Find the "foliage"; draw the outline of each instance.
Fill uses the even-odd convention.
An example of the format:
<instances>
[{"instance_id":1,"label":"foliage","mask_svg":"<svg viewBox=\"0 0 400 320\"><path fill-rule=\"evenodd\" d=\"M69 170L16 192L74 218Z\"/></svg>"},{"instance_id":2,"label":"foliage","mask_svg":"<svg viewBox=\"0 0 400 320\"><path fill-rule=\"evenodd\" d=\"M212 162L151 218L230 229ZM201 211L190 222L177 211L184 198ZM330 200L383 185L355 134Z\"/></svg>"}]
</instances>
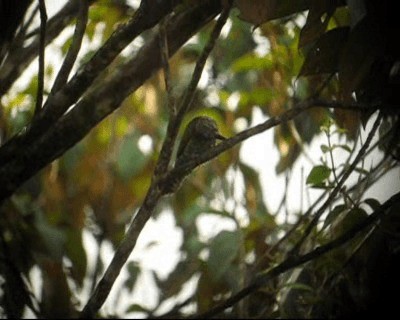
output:
<instances>
[{"instance_id":1,"label":"foliage","mask_svg":"<svg viewBox=\"0 0 400 320\"><path fill-rule=\"evenodd\" d=\"M399 285L394 266L398 266L399 200L398 165L400 151L397 137L399 128L398 94L400 56L395 41L397 35L390 24L388 1L372 4L367 1L245 1L217 1L141 1L140 6L128 1L98 0L69 2L47 21L44 79L39 76L36 68L41 32L28 16L38 13L33 2L18 30L12 29L9 43L1 37L0 178L0 245L0 314L9 317L75 317L79 315L105 317L179 317L194 315L202 318L221 315L225 317L318 317L351 316L391 310L386 288ZM168 143L179 137L190 120L199 115L214 118L222 135L227 138L181 170L168 160ZM172 237L180 238L175 265L161 272L143 262L153 249L164 244L151 241L140 254L139 234L145 235L154 224L161 223L166 216L173 217ZM284 192L263 181L260 170L248 163L242 142L273 127L273 146L278 155L277 164L271 159L261 167L274 167L277 178L286 181ZM52 62L51 55L67 56L78 37L70 31L83 20L84 9L89 12L81 49L68 80L55 92L52 86L60 68L60 61ZM378 185L388 171L395 177L395 189L381 199L369 189ZM302 175L301 206L291 204L290 180ZM152 304L141 300L139 293L146 289L145 278L153 283ZM166 196L166 184L185 175L180 188ZM44 82L43 107L35 112L39 83ZM386 271L394 279L379 287L377 283ZM308 157L311 163L304 175L298 167ZM217 25L224 22L222 11L230 14L221 33ZM204 224L218 225L211 234L204 232ZM198 86L195 78L197 67L203 74ZM318 152L308 153L313 143L319 146ZM260 151L272 147L260 140ZM270 204L277 199L282 199L276 209ZM380 149L379 160L369 161ZM375 300L377 292L388 299ZM264 119L263 125L253 125L260 118ZM113 293L100 310L112 288ZM173 157L178 145L172 144ZM203 71L200 61L207 59ZM123 267L119 281L113 283ZM113 262L105 253L115 255ZM175 250L167 243L168 253Z\"/></svg>"}]
</instances>

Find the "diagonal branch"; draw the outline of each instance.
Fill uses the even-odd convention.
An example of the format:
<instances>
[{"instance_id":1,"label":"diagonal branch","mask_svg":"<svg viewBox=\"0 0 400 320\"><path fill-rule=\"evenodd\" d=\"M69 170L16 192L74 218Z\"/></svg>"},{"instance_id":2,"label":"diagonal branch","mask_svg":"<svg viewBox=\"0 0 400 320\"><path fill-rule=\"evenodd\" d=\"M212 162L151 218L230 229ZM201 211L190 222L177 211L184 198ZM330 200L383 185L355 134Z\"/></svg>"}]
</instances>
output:
<instances>
[{"instance_id":1,"label":"diagonal branch","mask_svg":"<svg viewBox=\"0 0 400 320\"><path fill-rule=\"evenodd\" d=\"M227 150L247 139L253 136L261 133L284 122L291 120L303 112L309 109L318 107L365 111L374 107L356 103L346 105L341 102L335 101L329 101L318 99L311 99L299 103L290 109L278 116L268 119L263 123L243 131L230 138L223 141L207 152L205 152L194 159L165 173L160 179L160 185L165 191L178 178L183 178L198 166L212 159Z\"/></svg>"},{"instance_id":2,"label":"diagonal branch","mask_svg":"<svg viewBox=\"0 0 400 320\"><path fill-rule=\"evenodd\" d=\"M67 82L69 75L76 60L80 49L85 32L88 19L88 11L89 5L88 0L80 0L79 3L79 8L76 25L71 45L68 51L63 63L57 76L52 87L51 94L55 93Z\"/></svg>"},{"instance_id":3,"label":"diagonal branch","mask_svg":"<svg viewBox=\"0 0 400 320\"><path fill-rule=\"evenodd\" d=\"M1 66L0 79L0 96L3 96L10 88L15 81L19 78L22 73L38 54L40 42L40 26L38 29L22 38L25 34L18 34L15 42L13 41L9 50L9 53ZM46 33L45 44L47 45L60 34L76 14L78 6L77 5L79 1L75 0L76 1L68 1L62 9L58 13L48 20ZM21 50L23 40L33 36L34 35L39 35L32 41L33 42ZM92 2L95 0L89 0Z\"/></svg>"},{"instance_id":4,"label":"diagonal branch","mask_svg":"<svg viewBox=\"0 0 400 320\"><path fill-rule=\"evenodd\" d=\"M43 97L44 78L45 56L45 41L46 33L47 17L46 6L44 0L39 0L40 24L40 36L39 34L40 41L39 48L38 71L38 86L36 99L36 103L34 113L36 115L39 113L42 107Z\"/></svg>"},{"instance_id":5,"label":"diagonal branch","mask_svg":"<svg viewBox=\"0 0 400 320\"><path fill-rule=\"evenodd\" d=\"M169 62L170 54L168 48L168 40L167 35L166 28L169 22L169 18L167 17L160 23L159 30L160 44L160 48L162 55L162 61L164 78L164 82L167 99L166 104L167 104L167 108L171 115L171 117L174 117L176 113L176 107L175 102L172 96L171 77L170 66Z\"/></svg>"}]
</instances>

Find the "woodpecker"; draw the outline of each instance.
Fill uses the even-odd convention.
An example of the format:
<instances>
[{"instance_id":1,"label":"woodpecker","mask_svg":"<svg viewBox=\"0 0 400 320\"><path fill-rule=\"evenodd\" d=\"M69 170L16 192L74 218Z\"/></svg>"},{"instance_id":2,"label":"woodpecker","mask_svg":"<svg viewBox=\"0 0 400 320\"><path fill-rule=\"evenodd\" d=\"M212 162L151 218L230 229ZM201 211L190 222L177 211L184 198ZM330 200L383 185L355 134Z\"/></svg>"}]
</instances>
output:
<instances>
[{"instance_id":1,"label":"woodpecker","mask_svg":"<svg viewBox=\"0 0 400 320\"><path fill-rule=\"evenodd\" d=\"M215 145L217 140L226 140L218 131L217 123L212 118L205 116L199 116L191 120L185 130L180 143L177 153L177 157L176 161L175 166L178 167L186 162L194 159Z\"/></svg>"},{"instance_id":2,"label":"woodpecker","mask_svg":"<svg viewBox=\"0 0 400 320\"><path fill-rule=\"evenodd\" d=\"M170 179L168 183L163 186L163 192L167 194L175 192L180 186L185 177L190 174L191 170L184 167L186 163L197 158L198 156L207 151L215 145L217 140L225 140L226 138L222 136L219 132L215 121L207 116L200 116L193 119L186 128L183 135L177 152L177 156L175 164L175 168L180 169L175 172L174 178Z\"/></svg>"}]
</instances>

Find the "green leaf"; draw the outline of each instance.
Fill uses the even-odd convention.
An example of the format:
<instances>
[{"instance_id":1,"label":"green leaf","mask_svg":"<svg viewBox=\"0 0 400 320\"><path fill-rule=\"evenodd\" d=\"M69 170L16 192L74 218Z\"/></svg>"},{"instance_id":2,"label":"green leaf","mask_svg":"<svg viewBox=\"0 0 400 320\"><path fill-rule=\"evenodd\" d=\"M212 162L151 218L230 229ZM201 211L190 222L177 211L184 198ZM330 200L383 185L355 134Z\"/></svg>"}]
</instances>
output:
<instances>
[{"instance_id":1,"label":"green leaf","mask_svg":"<svg viewBox=\"0 0 400 320\"><path fill-rule=\"evenodd\" d=\"M242 239L240 231L228 231L224 230L219 233L212 241L210 248L210 252L207 264L213 277L216 281L219 280L231 265L238 253L241 245L241 239Z\"/></svg>"},{"instance_id":2,"label":"green leaf","mask_svg":"<svg viewBox=\"0 0 400 320\"><path fill-rule=\"evenodd\" d=\"M323 144L320 146L322 152L325 153L330 151L332 149L327 146L328 145Z\"/></svg>"},{"instance_id":3,"label":"green leaf","mask_svg":"<svg viewBox=\"0 0 400 320\"><path fill-rule=\"evenodd\" d=\"M232 65L232 71L235 72L242 72L257 69L257 70L268 69L272 67L273 63L273 62L269 56L263 57L259 57L252 53L250 53L241 57L235 61Z\"/></svg>"},{"instance_id":4,"label":"green leaf","mask_svg":"<svg viewBox=\"0 0 400 320\"><path fill-rule=\"evenodd\" d=\"M58 228L53 226L47 222L42 212L38 211L36 217L35 225L40 234L49 255L56 260L61 260L64 254L65 249L66 237L65 233Z\"/></svg>"},{"instance_id":5,"label":"green leaf","mask_svg":"<svg viewBox=\"0 0 400 320\"><path fill-rule=\"evenodd\" d=\"M137 143L137 137L133 136L128 136L122 143L120 147L120 151L117 160L116 167L118 175L125 181L129 180L132 177L139 171L143 168L146 162L147 158L139 149Z\"/></svg>"},{"instance_id":6,"label":"green leaf","mask_svg":"<svg viewBox=\"0 0 400 320\"><path fill-rule=\"evenodd\" d=\"M332 170L328 167L323 165L319 165L313 167L306 180L307 185L308 184L315 185L320 185L328 179Z\"/></svg>"},{"instance_id":7,"label":"green leaf","mask_svg":"<svg viewBox=\"0 0 400 320\"><path fill-rule=\"evenodd\" d=\"M346 145L340 144L342 145L338 145L336 146L348 152L349 153L353 152L352 151L351 148L347 145Z\"/></svg>"}]
</instances>

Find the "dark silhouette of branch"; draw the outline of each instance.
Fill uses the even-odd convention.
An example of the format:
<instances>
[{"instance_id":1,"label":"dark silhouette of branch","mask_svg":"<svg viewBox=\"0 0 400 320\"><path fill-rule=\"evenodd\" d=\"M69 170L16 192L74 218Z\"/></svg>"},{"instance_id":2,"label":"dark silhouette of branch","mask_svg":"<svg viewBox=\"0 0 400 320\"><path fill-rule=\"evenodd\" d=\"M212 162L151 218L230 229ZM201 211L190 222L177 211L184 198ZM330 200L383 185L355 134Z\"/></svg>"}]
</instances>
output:
<instances>
[{"instance_id":1,"label":"dark silhouette of branch","mask_svg":"<svg viewBox=\"0 0 400 320\"><path fill-rule=\"evenodd\" d=\"M40 23L39 48L38 71L38 86L36 99L36 103L34 113L36 116L42 108L43 96L44 78L45 56L45 41L46 33L47 17L46 6L44 0L39 0Z\"/></svg>"},{"instance_id":2,"label":"dark silhouette of branch","mask_svg":"<svg viewBox=\"0 0 400 320\"><path fill-rule=\"evenodd\" d=\"M19 27L20 28L23 23L24 16L32 1L33 0L22 0L18 1L18 5L15 4L15 1L9 0L1 0L0 3L0 63L1 64L5 55L6 55L9 47L16 39L15 33Z\"/></svg>"},{"instance_id":3,"label":"dark silhouette of branch","mask_svg":"<svg viewBox=\"0 0 400 320\"><path fill-rule=\"evenodd\" d=\"M331 251L343 245L352 239L361 232L368 227L379 220L391 207L400 203L400 192L394 195L360 223L354 226L340 236L324 245L316 247L316 248L305 254L297 256L291 256L276 266L256 276L249 286L244 288L224 302L206 312L189 317L192 318L200 318L198 319L212 318L238 302L250 294L265 286L270 281L285 272L302 265L310 261L314 260Z\"/></svg>"},{"instance_id":4,"label":"dark silhouette of branch","mask_svg":"<svg viewBox=\"0 0 400 320\"><path fill-rule=\"evenodd\" d=\"M32 25L33 21L39 10L39 4L36 4L35 8L32 11L27 19L20 27L15 37L14 36L13 44L14 48L16 46L21 47L23 43L26 38L28 28ZM39 29L40 31L40 26Z\"/></svg>"},{"instance_id":5,"label":"dark silhouette of branch","mask_svg":"<svg viewBox=\"0 0 400 320\"><path fill-rule=\"evenodd\" d=\"M76 25L71 45L68 51L63 63L57 76L52 87L51 94L53 94L59 90L67 81L72 68L77 58L81 45L85 32L88 19L88 11L89 5L88 0L80 0L79 3L79 8Z\"/></svg>"},{"instance_id":6,"label":"dark silhouette of branch","mask_svg":"<svg viewBox=\"0 0 400 320\"><path fill-rule=\"evenodd\" d=\"M163 67L164 81L165 89L167 97L167 107L172 117L176 116L176 107L175 102L172 97L171 76L170 67L169 62L170 54L168 50L168 40L166 31L166 27L169 21L169 17L166 17L160 24L159 31L160 29L160 48L162 56L162 63Z\"/></svg>"}]
</instances>

